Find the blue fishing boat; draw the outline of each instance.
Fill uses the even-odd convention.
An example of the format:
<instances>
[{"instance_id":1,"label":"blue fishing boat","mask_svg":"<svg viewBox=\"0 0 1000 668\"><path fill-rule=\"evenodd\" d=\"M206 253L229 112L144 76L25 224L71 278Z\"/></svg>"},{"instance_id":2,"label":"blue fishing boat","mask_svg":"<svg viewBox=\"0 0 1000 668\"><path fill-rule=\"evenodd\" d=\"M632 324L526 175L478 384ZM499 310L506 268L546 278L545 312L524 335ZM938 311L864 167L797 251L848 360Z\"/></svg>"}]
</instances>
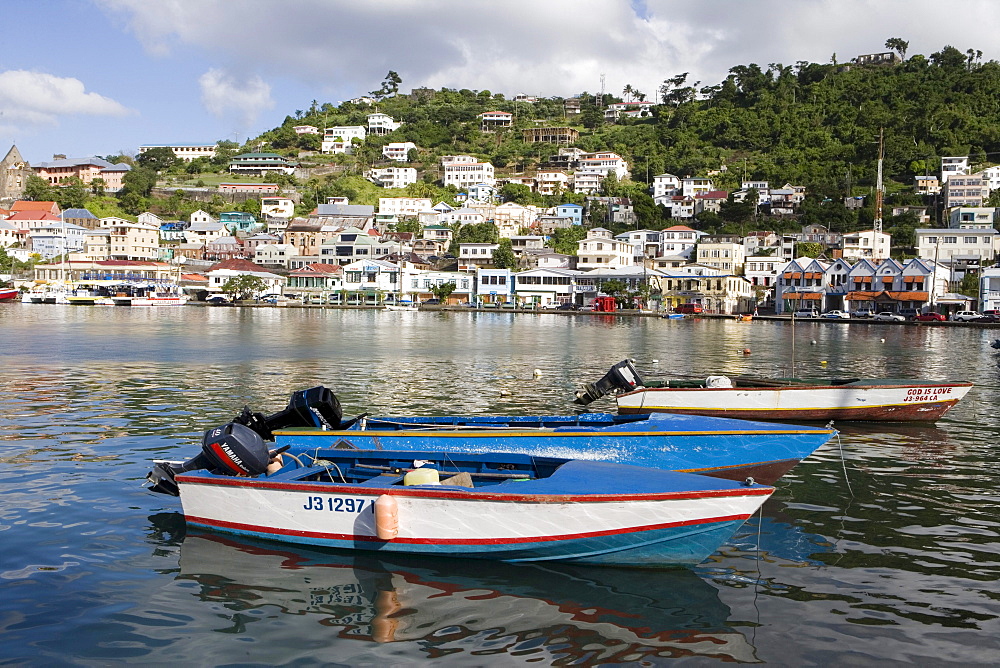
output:
<instances>
[{"instance_id":1,"label":"blue fishing boat","mask_svg":"<svg viewBox=\"0 0 1000 668\"><path fill-rule=\"evenodd\" d=\"M345 422L340 405L330 389L319 387L295 393L285 411L270 418L245 410L235 421L249 425L279 446L305 450L330 447L369 450L420 450L483 453L492 452L527 453L544 456L607 461L708 475L735 480L753 479L770 485L838 432L830 428L805 427L700 416L663 414L612 415L607 413L586 413L568 416L501 416L371 417L364 415Z\"/></svg>"},{"instance_id":2,"label":"blue fishing boat","mask_svg":"<svg viewBox=\"0 0 1000 668\"><path fill-rule=\"evenodd\" d=\"M258 434L241 425L231 424L207 431L201 455L185 463L160 462L150 475L155 491L177 490L188 525L239 535L321 547L500 560L514 562L553 561L599 565L647 567L697 565L724 543L764 502L775 489L756 484L612 463L504 453L480 454L454 452L359 450L328 447L269 452Z\"/></svg>"}]
</instances>

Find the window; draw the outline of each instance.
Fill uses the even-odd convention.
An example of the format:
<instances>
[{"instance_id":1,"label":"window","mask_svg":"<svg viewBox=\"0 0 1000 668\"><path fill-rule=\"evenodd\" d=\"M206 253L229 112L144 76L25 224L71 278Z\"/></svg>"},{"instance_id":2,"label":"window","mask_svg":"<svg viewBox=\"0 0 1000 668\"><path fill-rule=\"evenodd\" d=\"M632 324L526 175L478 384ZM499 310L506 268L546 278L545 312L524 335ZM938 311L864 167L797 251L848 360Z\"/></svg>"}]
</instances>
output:
<instances>
[{"instance_id":1,"label":"window","mask_svg":"<svg viewBox=\"0 0 1000 668\"><path fill-rule=\"evenodd\" d=\"M953 244L957 243L957 237L944 237L943 239L943 243L949 244Z\"/></svg>"}]
</instances>

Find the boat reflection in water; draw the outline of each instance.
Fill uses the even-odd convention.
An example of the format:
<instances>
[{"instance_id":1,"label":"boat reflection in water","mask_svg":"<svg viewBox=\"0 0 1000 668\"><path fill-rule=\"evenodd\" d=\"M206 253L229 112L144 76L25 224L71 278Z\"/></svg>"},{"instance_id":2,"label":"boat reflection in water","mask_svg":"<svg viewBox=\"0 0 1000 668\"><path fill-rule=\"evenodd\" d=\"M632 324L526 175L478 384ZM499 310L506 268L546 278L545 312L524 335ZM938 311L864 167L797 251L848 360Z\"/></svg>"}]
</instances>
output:
<instances>
[{"instance_id":1,"label":"boat reflection in water","mask_svg":"<svg viewBox=\"0 0 1000 668\"><path fill-rule=\"evenodd\" d=\"M635 662L661 657L701 656L724 660L755 661L754 650L743 635L726 626L730 612L712 585L688 570L655 572L559 565L547 566L393 556L389 560L368 554L313 550L189 530L181 546L179 579L198 582L198 598L216 608L238 611L244 619L258 613L273 621L275 609L288 616L280 624L314 622L335 632L336 638L382 643L416 642L429 658L460 652L517 656L523 660L545 656L559 663ZM346 662L369 651L339 644L336 655ZM240 627L227 631L260 633L261 628Z\"/></svg>"}]
</instances>

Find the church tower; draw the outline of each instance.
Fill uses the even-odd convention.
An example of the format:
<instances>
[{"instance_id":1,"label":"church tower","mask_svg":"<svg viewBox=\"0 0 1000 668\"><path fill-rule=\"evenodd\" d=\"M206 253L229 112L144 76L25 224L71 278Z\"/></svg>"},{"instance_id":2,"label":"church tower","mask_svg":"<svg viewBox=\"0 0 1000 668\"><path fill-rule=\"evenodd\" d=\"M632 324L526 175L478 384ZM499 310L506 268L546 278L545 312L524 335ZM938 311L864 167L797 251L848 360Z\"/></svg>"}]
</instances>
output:
<instances>
[{"instance_id":1,"label":"church tower","mask_svg":"<svg viewBox=\"0 0 1000 668\"><path fill-rule=\"evenodd\" d=\"M28 177L33 171L28 163L24 160L16 146L12 146L0 163L0 202L6 201L10 202L22 198Z\"/></svg>"}]
</instances>

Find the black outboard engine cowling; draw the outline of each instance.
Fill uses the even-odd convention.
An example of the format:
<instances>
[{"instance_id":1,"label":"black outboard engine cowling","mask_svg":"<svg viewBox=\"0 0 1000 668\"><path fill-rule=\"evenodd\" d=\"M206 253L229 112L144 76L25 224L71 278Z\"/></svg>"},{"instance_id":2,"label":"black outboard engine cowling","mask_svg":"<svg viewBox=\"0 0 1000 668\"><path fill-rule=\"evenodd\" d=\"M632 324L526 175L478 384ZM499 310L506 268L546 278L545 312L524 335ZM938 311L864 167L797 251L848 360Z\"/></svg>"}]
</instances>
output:
<instances>
[{"instance_id":1,"label":"black outboard engine cowling","mask_svg":"<svg viewBox=\"0 0 1000 668\"><path fill-rule=\"evenodd\" d=\"M177 474L200 469L206 469L215 474L223 475L255 477L265 472L272 455L260 435L249 427L233 422L209 430L204 434L201 454L181 464L173 464L166 462L157 463L147 477L151 484L151 491L178 496L179 492L175 478Z\"/></svg>"},{"instance_id":2,"label":"black outboard engine cowling","mask_svg":"<svg viewBox=\"0 0 1000 668\"><path fill-rule=\"evenodd\" d=\"M623 392L632 391L645 383L629 358L614 365L605 376L595 383L585 385L583 389L576 392L575 403L583 405L589 404L615 390Z\"/></svg>"},{"instance_id":3,"label":"black outboard engine cowling","mask_svg":"<svg viewBox=\"0 0 1000 668\"><path fill-rule=\"evenodd\" d=\"M206 431L203 437L201 453L183 464L157 463L147 475L151 491L179 496L179 489L175 480L177 474L193 470L206 469L215 474L223 475L255 477L265 472L271 457L287 447L274 451L269 450L264 442L275 440L272 431L288 427L318 427L326 429L343 429L351 423L342 423L342 409L338 399L331 390L322 385L293 393L285 409L270 416L251 411L246 406L232 422Z\"/></svg>"},{"instance_id":4,"label":"black outboard engine cowling","mask_svg":"<svg viewBox=\"0 0 1000 668\"><path fill-rule=\"evenodd\" d=\"M335 394L323 385L306 390L298 391L293 393L285 409L270 416L265 416L261 413L254 413L246 406L233 422L244 425L256 432L265 440L275 440L271 431L289 427L316 427L335 430L340 428L343 415L342 408Z\"/></svg>"}]
</instances>

